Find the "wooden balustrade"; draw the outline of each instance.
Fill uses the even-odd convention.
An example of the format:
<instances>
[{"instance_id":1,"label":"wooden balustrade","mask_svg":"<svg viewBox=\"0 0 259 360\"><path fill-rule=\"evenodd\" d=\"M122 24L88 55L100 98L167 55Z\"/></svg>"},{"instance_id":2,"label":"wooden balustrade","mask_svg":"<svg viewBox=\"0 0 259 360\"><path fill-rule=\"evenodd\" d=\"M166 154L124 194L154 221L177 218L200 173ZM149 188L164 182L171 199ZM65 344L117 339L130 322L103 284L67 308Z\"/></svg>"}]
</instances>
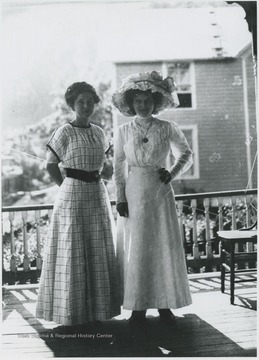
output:
<instances>
[{"instance_id":1,"label":"wooden balustrade","mask_svg":"<svg viewBox=\"0 0 259 360\"><path fill-rule=\"evenodd\" d=\"M210 233L210 221L209 212L210 200L209 198L205 198L204 200L205 216L205 220L206 228L205 226L206 240L206 250L207 258L211 258L212 256L211 236Z\"/></svg>"},{"instance_id":2,"label":"wooden balustrade","mask_svg":"<svg viewBox=\"0 0 259 360\"><path fill-rule=\"evenodd\" d=\"M198 245L197 234L197 211L196 213L197 207L197 201L196 199L192 199L191 202L192 211L193 223L192 231L193 239L193 256L195 260L198 260L200 257Z\"/></svg>"},{"instance_id":3,"label":"wooden balustrade","mask_svg":"<svg viewBox=\"0 0 259 360\"><path fill-rule=\"evenodd\" d=\"M246 190L193 194L175 195L176 199L181 236L185 249L188 270L199 272L204 266L206 271L210 271L214 268L218 268L219 264L221 247L216 242L215 236L212 233L212 224L214 223L215 230L224 230L226 225L229 228L236 229L240 219L240 214L238 209L238 205L241 200L244 221L248 227L256 217L256 201L257 189ZM36 282L42 267L42 252L43 244L41 224L44 212L46 230L51 217L53 207L52 203L43 205L27 206L14 207L10 206L2 208L2 225L3 232L9 236L10 247L9 264L6 264L6 254L3 246L3 257L5 257L5 261L3 261L3 282L14 283L18 281L24 282L28 280ZM36 244L34 244L34 258L30 260L31 252L29 246L28 227L29 223L33 226L34 232L33 236L36 240ZM22 260L22 268L17 261L17 255L16 242L23 243ZM198 233L198 223L201 217L204 229ZM229 212L228 215L229 222L225 225L226 215L223 210L227 208ZM17 240L17 236L18 229L22 236L22 242ZM247 251L252 251L253 249L247 246ZM112 201L110 205L114 206L116 202ZM215 198L217 204L215 207ZM188 230L187 225L191 227Z\"/></svg>"},{"instance_id":4,"label":"wooden balustrade","mask_svg":"<svg viewBox=\"0 0 259 360\"><path fill-rule=\"evenodd\" d=\"M7 226L6 222L9 221L10 249L10 257L9 270L6 266L4 246L3 242L3 281L14 283L17 280L23 282L29 280L36 283L38 276L39 278L42 265L42 242L41 224L42 212L46 213L50 220L52 212L53 204L47 205L26 206L14 207L11 206L2 208L2 228L4 233L8 233L6 228ZM28 232L28 224L32 224L35 229L35 234L36 243L34 246L35 255L34 259L30 259L30 254ZM16 243L23 247L22 254L20 252L16 245ZM19 230L22 235L22 241L18 241ZM4 219L4 215L8 216Z\"/></svg>"}]
</instances>

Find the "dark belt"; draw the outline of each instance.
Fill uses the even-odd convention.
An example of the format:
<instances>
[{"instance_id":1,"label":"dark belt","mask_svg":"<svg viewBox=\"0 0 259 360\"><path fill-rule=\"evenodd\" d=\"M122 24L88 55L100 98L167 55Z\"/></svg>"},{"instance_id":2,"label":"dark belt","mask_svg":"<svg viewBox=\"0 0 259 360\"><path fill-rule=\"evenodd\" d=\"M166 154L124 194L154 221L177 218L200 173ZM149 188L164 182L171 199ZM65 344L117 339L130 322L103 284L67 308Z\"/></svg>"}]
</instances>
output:
<instances>
[{"instance_id":1,"label":"dark belt","mask_svg":"<svg viewBox=\"0 0 259 360\"><path fill-rule=\"evenodd\" d=\"M98 182L100 179L100 175L98 171L98 170L92 172L88 172L83 170L76 169L66 168L66 176L72 178L86 182Z\"/></svg>"}]
</instances>

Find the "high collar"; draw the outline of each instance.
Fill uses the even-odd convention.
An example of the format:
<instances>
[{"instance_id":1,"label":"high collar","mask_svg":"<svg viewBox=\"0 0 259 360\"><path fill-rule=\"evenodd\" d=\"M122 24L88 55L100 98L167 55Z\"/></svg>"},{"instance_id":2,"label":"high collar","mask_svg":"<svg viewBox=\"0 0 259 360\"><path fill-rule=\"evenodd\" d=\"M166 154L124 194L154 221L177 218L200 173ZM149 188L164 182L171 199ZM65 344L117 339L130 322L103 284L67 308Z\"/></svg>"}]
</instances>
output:
<instances>
[{"instance_id":1,"label":"high collar","mask_svg":"<svg viewBox=\"0 0 259 360\"><path fill-rule=\"evenodd\" d=\"M155 122L155 118L152 117L148 118L141 118L136 116L134 120L135 120L135 123L139 126L144 127L148 127Z\"/></svg>"}]
</instances>

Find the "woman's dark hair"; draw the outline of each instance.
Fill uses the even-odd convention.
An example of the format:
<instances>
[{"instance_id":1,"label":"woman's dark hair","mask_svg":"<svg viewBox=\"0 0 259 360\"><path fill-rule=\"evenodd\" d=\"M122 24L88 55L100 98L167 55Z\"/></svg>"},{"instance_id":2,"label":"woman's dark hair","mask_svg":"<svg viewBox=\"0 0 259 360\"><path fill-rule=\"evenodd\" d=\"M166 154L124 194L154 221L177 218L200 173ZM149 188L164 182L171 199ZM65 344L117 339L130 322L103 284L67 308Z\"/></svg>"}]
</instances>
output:
<instances>
[{"instance_id":1,"label":"woman's dark hair","mask_svg":"<svg viewBox=\"0 0 259 360\"><path fill-rule=\"evenodd\" d=\"M133 107L133 101L135 96L142 93L149 93L151 94L153 98L154 104L153 114L157 114L158 112L158 110L157 110L162 104L163 100L163 96L160 92L156 92L152 93L151 90L141 91L143 90L135 89L137 90L132 89L125 92L125 100L130 109L132 113L132 115L136 115L136 113Z\"/></svg>"},{"instance_id":2,"label":"woman's dark hair","mask_svg":"<svg viewBox=\"0 0 259 360\"><path fill-rule=\"evenodd\" d=\"M74 102L78 95L84 93L90 93L93 97L94 102L95 104L99 103L100 99L95 90L91 85L85 82L76 82L67 88L65 95L65 100L68 106L72 108L74 111Z\"/></svg>"}]
</instances>

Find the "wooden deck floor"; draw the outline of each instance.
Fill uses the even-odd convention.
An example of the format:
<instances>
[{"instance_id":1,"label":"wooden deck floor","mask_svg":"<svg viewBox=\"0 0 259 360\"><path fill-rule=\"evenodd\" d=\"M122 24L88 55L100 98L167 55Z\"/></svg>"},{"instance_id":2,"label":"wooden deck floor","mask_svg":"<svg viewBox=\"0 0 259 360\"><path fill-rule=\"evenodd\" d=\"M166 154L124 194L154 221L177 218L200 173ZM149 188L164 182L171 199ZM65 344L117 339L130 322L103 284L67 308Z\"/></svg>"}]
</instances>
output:
<instances>
[{"instance_id":1,"label":"wooden deck floor","mask_svg":"<svg viewBox=\"0 0 259 360\"><path fill-rule=\"evenodd\" d=\"M194 303L188 307L176 310L177 326L170 328L165 328L159 322L156 310L148 310L148 325L145 331L133 331L128 328L126 319L130 316L130 312L124 310L118 318L104 322L98 327L89 326L76 332L66 333L57 333L52 330L57 324L39 320L35 318L35 307L38 290L36 286L16 286L4 288L3 303L2 344L2 359L27 359L57 357L165 357L256 357L257 339L257 327L256 302L257 298L256 283L252 282L239 284L234 306L230 305L229 294L221 294L219 287L219 276L204 276L200 277L190 276L190 281Z\"/></svg>"}]
</instances>

